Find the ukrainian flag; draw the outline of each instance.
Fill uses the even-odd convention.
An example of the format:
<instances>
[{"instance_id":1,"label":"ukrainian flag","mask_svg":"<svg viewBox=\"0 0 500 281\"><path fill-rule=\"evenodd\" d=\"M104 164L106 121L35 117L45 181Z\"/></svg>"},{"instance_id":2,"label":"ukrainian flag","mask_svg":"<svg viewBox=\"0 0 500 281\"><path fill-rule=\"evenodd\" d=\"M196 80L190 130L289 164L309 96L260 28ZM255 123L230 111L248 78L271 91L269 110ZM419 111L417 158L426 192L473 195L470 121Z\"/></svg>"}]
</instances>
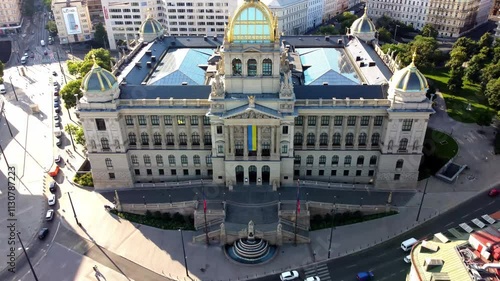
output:
<instances>
[{"instance_id":1,"label":"ukrainian flag","mask_svg":"<svg viewBox=\"0 0 500 281\"><path fill-rule=\"evenodd\" d=\"M256 151L257 149L257 130L255 125L248 125L247 128L248 135L247 133L248 149L250 151Z\"/></svg>"}]
</instances>

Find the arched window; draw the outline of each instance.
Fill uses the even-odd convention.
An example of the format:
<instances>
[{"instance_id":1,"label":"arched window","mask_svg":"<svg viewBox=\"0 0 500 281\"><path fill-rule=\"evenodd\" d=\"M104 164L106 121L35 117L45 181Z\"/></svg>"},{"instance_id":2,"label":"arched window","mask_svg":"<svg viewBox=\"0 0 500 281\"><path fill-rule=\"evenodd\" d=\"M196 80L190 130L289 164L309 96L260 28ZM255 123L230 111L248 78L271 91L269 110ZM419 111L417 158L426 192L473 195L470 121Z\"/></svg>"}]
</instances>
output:
<instances>
[{"instance_id":1,"label":"arched window","mask_svg":"<svg viewBox=\"0 0 500 281\"><path fill-rule=\"evenodd\" d=\"M376 165L377 163L377 156L374 155L370 157L370 160L369 165Z\"/></svg>"},{"instance_id":2,"label":"arched window","mask_svg":"<svg viewBox=\"0 0 500 281\"><path fill-rule=\"evenodd\" d=\"M149 145L149 137L147 133L146 132L142 132L144 133L141 133L141 144L144 145Z\"/></svg>"},{"instance_id":3,"label":"arched window","mask_svg":"<svg viewBox=\"0 0 500 281\"><path fill-rule=\"evenodd\" d=\"M301 163L301 156L299 155L295 155L294 160L294 165L300 165Z\"/></svg>"},{"instance_id":4,"label":"arched window","mask_svg":"<svg viewBox=\"0 0 500 281\"><path fill-rule=\"evenodd\" d=\"M303 142L303 137L301 133L295 133L294 138L294 145L301 145Z\"/></svg>"},{"instance_id":5,"label":"arched window","mask_svg":"<svg viewBox=\"0 0 500 281\"><path fill-rule=\"evenodd\" d=\"M250 76L256 76L257 74L257 61L254 59L249 59L247 62L247 75Z\"/></svg>"},{"instance_id":6,"label":"arched window","mask_svg":"<svg viewBox=\"0 0 500 281\"><path fill-rule=\"evenodd\" d=\"M314 145L315 143L315 134L313 133L309 133L307 136L307 145Z\"/></svg>"},{"instance_id":7,"label":"arched window","mask_svg":"<svg viewBox=\"0 0 500 281\"><path fill-rule=\"evenodd\" d=\"M340 146L341 144L341 137L340 133L335 133L333 136L333 145Z\"/></svg>"},{"instance_id":8,"label":"arched window","mask_svg":"<svg viewBox=\"0 0 500 281\"><path fill-rule=\"evenodd\" d=\"M328 134L326 133L321 133L320 138L320 146L327 146L328 144Z\"/></svg>"},{"instance_id":9,"label":"arched window","mask_svg":"<svg viewBox=\"0 0 500 281\"><path fill-rule=\"evenodd\" d=\"M181 158L181 164L183 165L187 165L188 163L188 157L186 155L182 155Z\"/></svg>"},{"instance_id":10,"label":"arched window","mask_svg":"<svg viewBox=\"0 0 500 281\"><path fill-rule=\"evenodd\" d=\"M175 157L174 155L170 155L169 154L168 159L170 165L175 165L176 163Z\"/></svg>"},{"instance_id":11,"label":"arched window","mask_svg":"<svg viewBox=\"0 0 500 281\"><path fill-rule=\"evenodd\" d=\"M109 150L110 148L109 146L109 142L107 138L101 138L101 145L103 150Z\"/></svg>"},{"instance_id":12,"label":"arched window","mask_svg":"<svg viewBox=\"0 0 500 281\"><path fill-rule=\"evenodd\" d=\"M211 145L212 143L211 133L209 132L205 132L204 137L204 144L207 145Z\"/></svg>"},{"instance_id":13,"label":"arched window","mask_svg":"<svg viewBox=\"0 0 500 281\"><path fill-rule=\"evenodd\" d=\"M339 161L339 157L338 155L334 155L332 158L332 163L330 164L334 165L338 165Z\"/></svg>"},{"instance_id":14,"label":"arched window","mask_svg":"<svg viewBox=\"0 0 500 281\"><path fill-rule=\"evenodd\" d=\"M163 166L163 157L160 155L156 155L156 162L158 166Z\"/></svg>"},{"instance_id":15,"label":"arched window","mask_svg":"<svg viewBox=\"0 0 500 281\"><path fill-rule=\"evenodd\" d=\"M136 145L136 141L137 142L135 133L130 133L128 134L129 144L132 145Z\"/></svg>"},{"instance_id":16,"label":"arched window","mask_svg":"<svg viewBox=\"0 0 500 281\"><path fill-rule=\"evenodd\" d=\"M166 134L166 144L169 145L174 145L174 137L173 133L170 132Z\"/></svg>"},{"instance_id":17,"label":"arched window","mask_svg":"<svg viewBox=\"0 0 500 281\"><path fill-rule=\"evenodd\" d=\"M197 132L193 132L192 135L192 144L195 145L199 145L200 143L200 138L198 133Z\"/></svg>"},{"instance_id":18,"label":"arched window","mask_svg":"<svg viewBox=\"0 0 500 281\"><path fill-rule=\"evenodd\" d=\"M399 159L396 163L396 169L402 169L403 167L404 161L403 159Z\"/></svg>"},{"instance_id":19,"label":"arched window","mask_svg":"<svg viewBox=\"0 0 500 281\"><path fill-rule=\"evenodd\" d=\"M353 158L349 155L347 155L344 159L344 165L351 165L352 159Z\"/></svg>"},{"instance_id":20,"label":"arched window","mask_svg":"<svg viewBox=\"0 0 500 281\"><path fill-rule=\"evenodd\" d=\"M354 137L353 133L349 133L346 135L345 142L346 146L352 146L354 141Z\"/></svg>"},{"instance_id":21,"label":"arched window","mask_svg":"<svg viewBox=\"0 0 500 281\"><path fill-rule=\"evenodd\" d=\"M360 166L364 165L364 156L359 156L357 159L357 165L362 165Z\"/></svg>"},{"instance_id":22,"label":"arched window","mask_svg":"<svg viewBox=\"0 0 500 281\"><path fill-rule=\"evenodd\" d=\"M151 160L149 155L145 155L143 156L144 164L147 165L151 165Z\"/></svg>"},{"instance_id":23,"label":"arched window","mask_svg":"<svg viewBox=\"0 0 500 281\"><path fill-rule=\"evenodd\" d=\"M325 155L321 155L319 159L319 164L321 165L325 165L326 163L326 157Z\"/></svg>"},{"instance_id":24,"label":"arched window","mask_svg":"<svg viewBox=\"0 0 500 281\"><path fill-rule=\"evenodd\" d=\"M187 145L187 135L183 132L179 134L179 144L182 145Z\"/></svg>"},{"instance_id":25,"label":"arched window","mask_svg":"<svg viewBox=\"0 0 500 281\"><path fill-rule=\"evenodd\" d=\"M272 60L270 59L264 59L262 63L262 75L265 76L272 76Z\"/></svg>"},{"instance_id":26,"label":"arched window","mask_svg":"<svg viewBox=\"0 0 500 281\"><path fill-rule=\"evenodd\" d=\"M232 63L232 67L233 75L241 75L242 73L242 64L240 59L233 59Z\"/></svg>"},{"instance_id":27,"label":"arched window","mask_svg":"<svg viewBox=\"0 0 500 281\"><path fill-rule=\"evenodd\" d=\"M196 165L200 165L201 163L200 156L198 155L194 155L193 158L193 163Z\"/></svg>"},{"instance_id":28,"label":"arched window","mask_svg":"<svg viewBox=\"0 0 500 281\"><path fill-rule=\"evenodd\" d=\"M403 138L402 140L401 138L399 145L399 149L397 150L401 151L405 151L407 150L408 140L407 138Z\"/></svg>"},{"instance_id":29,"label":"arched window","mask_svg":"<svg viewBox=\"0 0 500 281\"><path fill-rule=\"evenodd\" d=\"M138 159L139 158L135 155L131 155L131 161L133 165L137 165L139 164Z\"/></svg>"},{"instance_id":30,"label":"arched window","mask_svg":"<svg viewBox=\"0 0 500 281\"><path fill-rule=\"evenodd\" d=\"M378 133L374 133L371 138L371 145L374 146L378 146L379 144L380 138L380 134Z\"/></svg>"},{"instance_id":31,"label":"arched window","mask_svg":"<svg viewBox=\"0 0 500 281\"><path fill-rule=\"evenodd\" d=\"M314 157L311 155L309 155L306 159L306 164L308 165L312 165L314 161Z\"/></svg>"},{"instance_id":32,"label":"arched window","mask_svg":"<svg viewBox=\"0 0 500 281\"><path fill-rule=\"evenodd\" d=\"M155 132L153 136L154 145L161 145L162 143L162 138L160 133L159 132Z\"/></svg>"},{"instance_id":33,"label":"arched window","mask_svg":"<svg viewBox=\"0 0 500 281\"><path fill-rule=\"evenodd\" d=\"M105 161L106 167L109 168L113 168L112 161L110 158L106 158Z\"/></svg>"},{"instance_id":34,"label":"arched window","mask_svg":"<svg viewBox=\"0 0 500 281\"><path fill-rule=\"evenodd\" d=\"M361 133L358 138L358 144L361 146L366 146L367 137L366 133Z\"/></svg>"}]
</instances>

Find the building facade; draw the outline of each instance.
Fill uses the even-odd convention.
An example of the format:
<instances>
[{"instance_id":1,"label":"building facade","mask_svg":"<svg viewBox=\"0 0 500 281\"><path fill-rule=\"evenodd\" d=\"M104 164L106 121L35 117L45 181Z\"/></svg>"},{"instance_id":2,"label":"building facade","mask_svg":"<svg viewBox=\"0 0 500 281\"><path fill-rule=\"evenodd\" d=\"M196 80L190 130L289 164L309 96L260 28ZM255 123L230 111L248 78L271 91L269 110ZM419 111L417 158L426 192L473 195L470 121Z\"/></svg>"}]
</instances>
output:
<instances>
[{"instance_id":1,"label":"building facade","mask_svg":"<svg viewBox=\"0 0 500 281\"><path fill-rule=\"evenodd\" d=\"M92 38L92 23L86 1L77 1L55 0L52 3L52 9L58 32L58 37L60 41L60 44L64 44L73 43L91 40Z\"/></svg>"},{"instance_id":2,"label":"building facade","mask_svg":"<svg viewBox=\"0 0 500 281\"><path fill-rule=\"evenodd\" d=\"M448 37L458 37L477 26L486 22L493 3L491 0L469 0L452 2L447 0L368 0L369 17L378 18L384 15L400 21L412 26L420 31L426 23L434 26L439 33L439 36Z\"/></svg>"},{"instance_id":3,"label":"building facade","mask_svg":"<svg viewBox=\"0 0 500 281\"><path fill-rule=\"evenodd\" d=\"M308 30L316 28L316 26L320 25L322 23L322 19L324 8L324 0L308 0L307 7L307 24L306 29Z\"/></svg>"},{"instance_id":4,"label":"building facade","mask_svg":"<svg viewBox=\"0 0 500 281\"><path fill-rule=\"evenodd\" d=\"M0 3L0 34L4 34L12 32L17 32L17 30L21 28L22 24L22 15L21 6L22 2L18 0L5 0Z\"/></svg>"},{"instance_id":5,"label":"building facade","mask_svg":"<svg viewBox=\"0 0 500 281\"><path fill-rule=\"evenodd\" d=\"M88 0L87 3L88 9L92 24L103 23L104 25L104 15L101 0Z\"/></svg>"},{"instance_id":6,"label":"building facade","mask_svg":"<svg viewBox=\"0 0 500 281\"><path fill-rule=\"evenodd\" d=\"M275 13L278 19L278 31L285 35L296 35L303 34L307 31L308 9L308 1L298 0L264 0L263 3L267 5L272 12Z\"/></svg>"},{"instance_id":7,"label":"building facade","mask_svg":"<svg viewBox=\"0 0 500 281\"><path fill-rule=\"evenodd\" d=\"M326 37L316 36L281 36L276 15L260 1L247 0L241 5L230 19L224 37L166 37L151 41L153 34L161 34L160 23L150 17L143 25L143 43L135 49L134 58L117 77L95 65L82 81L83 97L76 106L83 126L96 189L128 187L140 182L161 182L204 178L220 184L233 185L288 185L299 179L347 183L371 183L381 187L411 188L416 186L424 139L429 116L434 112L425 94L428 87L425 79L413 63L402 69L394 66L389 55L382 54L375 40L375 27L366 14L354 22L347 36Z\"/></svg>"}]
</instances>

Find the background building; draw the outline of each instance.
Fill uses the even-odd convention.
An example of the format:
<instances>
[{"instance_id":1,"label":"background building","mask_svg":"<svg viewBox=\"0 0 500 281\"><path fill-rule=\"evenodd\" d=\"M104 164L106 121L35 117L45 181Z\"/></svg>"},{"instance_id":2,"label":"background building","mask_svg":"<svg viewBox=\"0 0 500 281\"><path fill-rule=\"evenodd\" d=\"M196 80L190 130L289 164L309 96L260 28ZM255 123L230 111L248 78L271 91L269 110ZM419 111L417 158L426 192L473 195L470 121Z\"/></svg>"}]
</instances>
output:
<instances>
[{"instance_id":1,"label":"background building","mask_svg":"<svg viewBox=\"0 0 500 281\"><path fill-rule=\"evenodd\" d=\"M22 24L22 16L21 9L22 1L16 0L3 0L0 4L0 34L3 34L16 31L21 28Z\"/></svg>"},{"instance_id":2,"label":"background building","mask_svg":"<svg viewBox=\"0 0 500 281\"><path fill-rule=\"evenodd\" d=\"M322 23L322 20L324 8L324 0L308 0L307 9L307 24L306 29L309 30L314 28Z\"/></svg>"},{"instance_id":3,"label":"background building","mask_svg":"<svg viewBox=\"0 0 500 281\"><path fill-rule=\"evenodd\" d=\"M272 12L275 13L278 19L278 28L279 32L285 35L296 35L303 34L307 31L308 9L308 1L300 0L264 0L263 3L267 5Z\"/></svg>"},{"instance_id":4,"label":"background building","mask_svg":"<svg viewBox=\"0 0 500 281\"><path fill-rule=\"evenodd\" d=\"M419 30L427 23L432 24L437 30L440 36L449 37L458 37L477 26L486 22L491 8L494 3L490 0L467 0L454 2L446 0L422 0L410 1L388 0L368 0L369 16L374 18L378 18L384 15L408 24Z\"/></svg>"},{"instance_id":5,"label":"background building","mask_svg":"<svg viewBox=\"0 0 500 281\"><path fill-rule=\"evenodd\" d=\"M86 1L77 1L53 0L52 5L52 9L57 27L60 44L65 44L92 40L92 25Z\"/></svg>"},{"instance_id":6,"label":"background building","mask_svg":"<svg viewBox=\"0 0 500 281\"><path fill-rule=\"evenodd\" d=\"M104 14L103 12L101 0L87 0L87 4L92 24L93 24L100 23L98 22L104 23Z\"/></svg>"}]
</instances>

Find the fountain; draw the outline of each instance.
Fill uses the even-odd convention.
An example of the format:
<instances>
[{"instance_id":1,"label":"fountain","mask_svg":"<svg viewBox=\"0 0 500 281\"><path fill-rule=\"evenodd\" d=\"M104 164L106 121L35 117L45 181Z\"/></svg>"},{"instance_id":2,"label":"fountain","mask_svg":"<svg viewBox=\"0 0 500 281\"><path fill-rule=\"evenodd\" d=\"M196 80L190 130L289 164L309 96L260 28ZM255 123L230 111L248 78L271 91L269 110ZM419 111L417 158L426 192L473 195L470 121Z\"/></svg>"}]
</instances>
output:
<instances>
[{"instance_id":1,"label":"fountain","mask_svg":"<svg viewBox=\"0 0 500 281\"><path fill-rule=\"evenodd\" d=\"M239 239L232 245L226 245L225 249L228 256L235 261L245 264L256 264L263 263L272 259L275 255L277 251L277 246L271 245L265 240L254 237L254 225L253 221L250 221L248 227L248 237Z\"/></svg>"}]
</instances>

